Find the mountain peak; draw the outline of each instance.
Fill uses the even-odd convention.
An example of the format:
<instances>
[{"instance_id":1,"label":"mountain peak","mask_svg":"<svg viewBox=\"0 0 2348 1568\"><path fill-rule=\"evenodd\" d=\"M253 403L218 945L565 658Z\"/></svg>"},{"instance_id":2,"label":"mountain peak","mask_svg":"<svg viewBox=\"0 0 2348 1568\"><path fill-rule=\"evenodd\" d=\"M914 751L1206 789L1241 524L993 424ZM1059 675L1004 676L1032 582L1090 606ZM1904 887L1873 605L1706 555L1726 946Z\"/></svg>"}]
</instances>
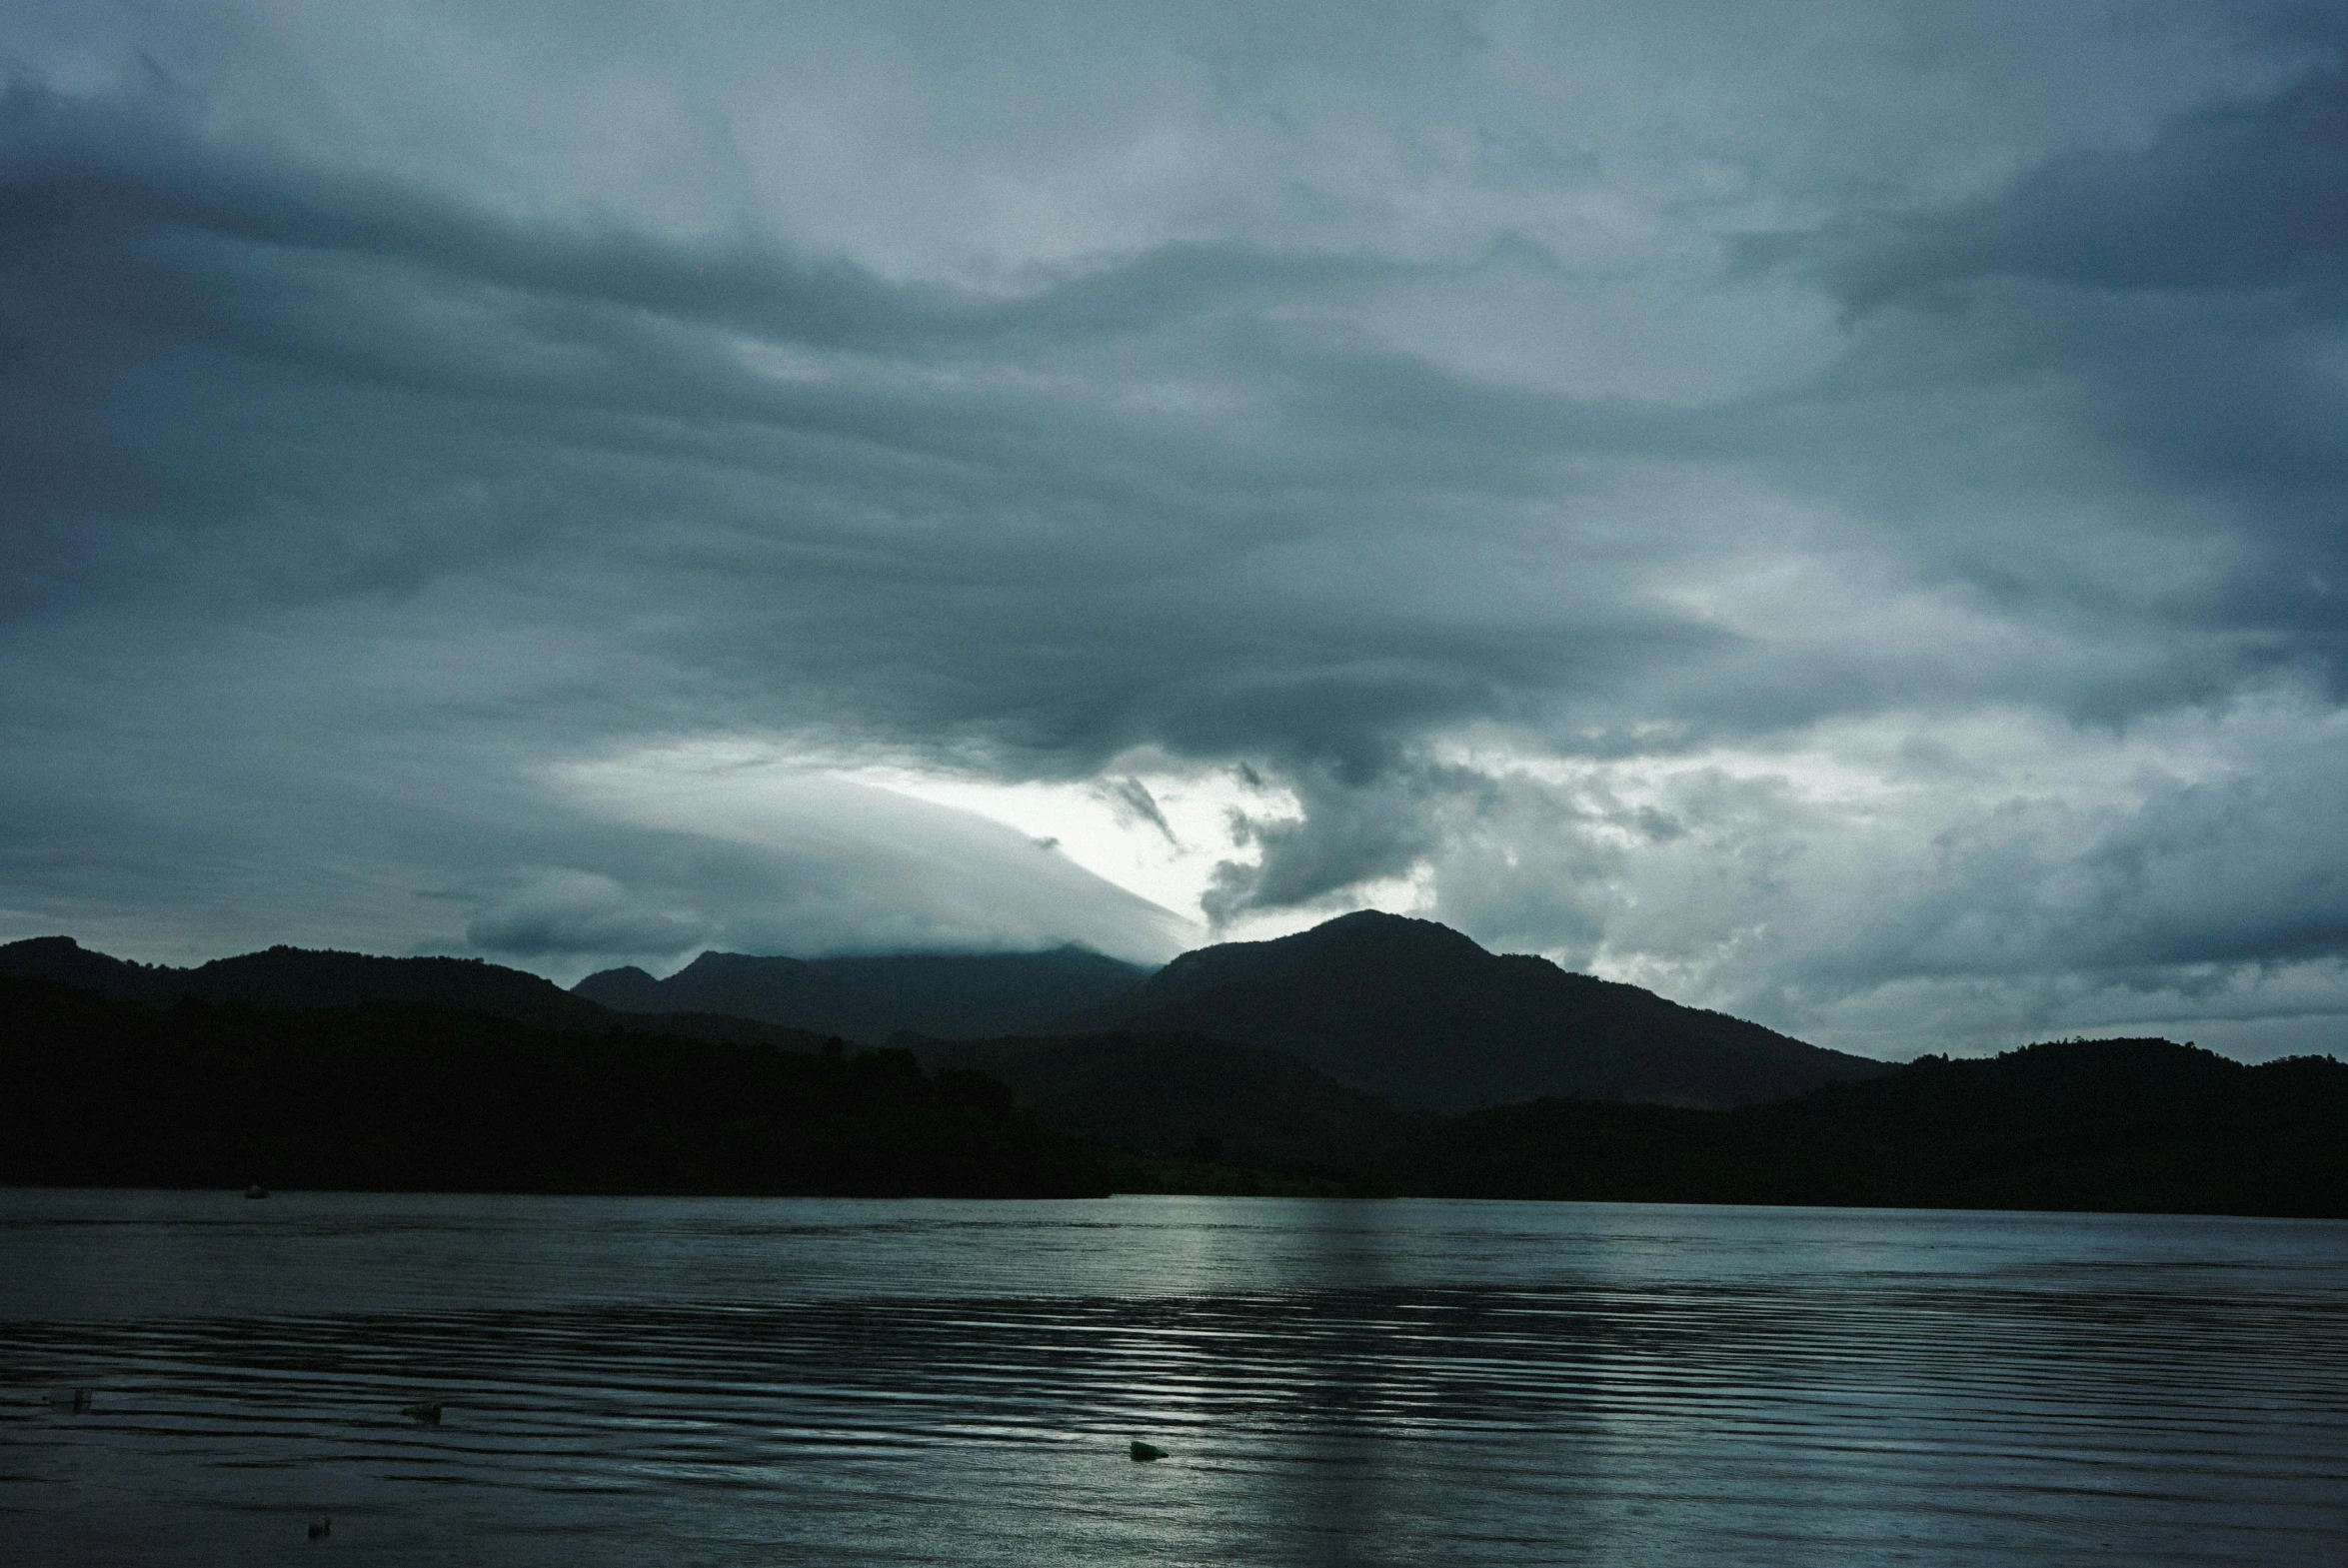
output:
<instances>
[{"instance_id":1,"label":"mountain peak","mask_svg":"<svg viewBox=\"0 0 2348 1568\"><path fill-rule=\"evenodd\" d=\"M20 939L0 945L0 953L58 953L68 951L83 951L78 941L68 935L51 935Z\"/></svg>"},{"instance_id":2,"label":"mountain peak","mask_svg":"<svg viewBox=\"0 0 2348 1568\"><path fill-rule=\"evenodd\" d=\"M636 965L625 965L592 973L572 986L573 993L618 1011L656 1011L660 983L651 973Z\"/></svg>"},{"instance_id":3,"label":"mountain peak","mask_svg":"<svg viewBox=\"0 0 2348 1568\"><path fill-rule=\"evenodd\" d=\"M677 973L706 975L719 972L750 969L769 970L794 970L806 967L808 960L782 955L756 955L716 949L705 949Z\"/></svg>"},{"instance_id":4,"label":"mountain peak","mask_svg":"<svg viewBox=\"0 0 2348 1568\"><path fill-rule=\"evenodd\" d=\"M1208 946L1182 955L1126 997L1056 1025L1067 1032L1179 1031L1284 1050L1355 1088L1411 1108L1449 1112L1554 1094L1720 1106L1783 1097L1827 1082L1877 1075L1883 1064L1816 1048L1750 1022L1678 1004L1639 988L1566 971L1544 958L1493 954L1466 935L1431 920L1361 910L1282 938Z\"/></svg>"},{"instance_id":5,"label":"mountain peak","mask_svg":"<svg viewBox=\"0 0 2348 1568\"><path fill-rule=\"evenodd\" d=\"M81 987L98 990L121 999L145 999L159 981L158 977L175 971L154 970L86 948L68 935L51 935L0 944L0 977L38 976Z\"/></svg>"},{"instance_id":6,"label":"mountain peak","mask_svg":"<svg viewBox=\"0 0 2348 1568\"><path fill-rule=\"evenodd\" d=\"M1343 963L1350 959L1457 964L1491 960L1492 955L1466 935L1432 920L1368 909L1334 917L1301 932L1267 940L1219 943L1181 954L1144 984L1132 999L1134 1005L1162 1005L1182 1000L1219 985L1265 978L1311 965Z\"/></svg>"},{"instance_id":7,"label":"mountain peak","mask_svg":"<svg viewBox=\"0 0 2348 1568\"><path fill-rule=\"evenodd\" d=\"M1434 920L1365 908L1331 918L1283 940L1325 944L1329 942L1371 940L1419 942L1434 947L1487 951L1465 934Z\"/></svg>"}]
</instances>

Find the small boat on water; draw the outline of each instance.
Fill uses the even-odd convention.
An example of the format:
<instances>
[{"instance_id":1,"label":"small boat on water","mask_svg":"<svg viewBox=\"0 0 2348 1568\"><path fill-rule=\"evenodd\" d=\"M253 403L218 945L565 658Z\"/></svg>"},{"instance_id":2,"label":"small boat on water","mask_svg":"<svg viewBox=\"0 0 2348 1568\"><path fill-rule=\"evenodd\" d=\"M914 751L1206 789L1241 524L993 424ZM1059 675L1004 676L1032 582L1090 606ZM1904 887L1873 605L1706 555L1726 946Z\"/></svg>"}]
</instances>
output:
<instances>
[{"instance_id":1,"label":"small boat on water","mask_svg":"<svg viewBox=\"0 0 2348 1568\"><path fill-rule=\"evenodd\" d=\"M248 1186L243 1195L248 1199L259 1199L268 1198L271 1194L267 1189L257 1182Z\"/></svg>"},{"instance_id":2,"label":"small boat on water","mask_svg":"<svg viewBox=\"0 0 2348 1568\"><path fill-rule=\"evenodd\" d=\"M70 1391L45 1395L43 1401L48 1408L76 1413L87 1413L92 1409L93 1395L90 1389L75 1389Z\"/></svg>"}]
</instances>

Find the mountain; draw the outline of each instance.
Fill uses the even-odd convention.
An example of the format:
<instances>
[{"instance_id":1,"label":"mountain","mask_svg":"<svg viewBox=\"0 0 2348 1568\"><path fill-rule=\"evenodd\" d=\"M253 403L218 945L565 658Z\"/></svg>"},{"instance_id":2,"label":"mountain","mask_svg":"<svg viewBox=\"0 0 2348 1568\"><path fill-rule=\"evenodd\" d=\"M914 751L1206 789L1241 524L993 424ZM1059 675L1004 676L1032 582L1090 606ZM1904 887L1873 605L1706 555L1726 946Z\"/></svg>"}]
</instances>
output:
<instances>
[{"instance_id":1,"label":"mountain","mask_svg":"<svg viewBox=\"0 0 2348 1568\"><path fill-rule=\"evenodd\" d=\"M0 1181L559 1191L1079 1194L1138 1179L1142 1190L1322 1190L1467 1197L2348 1216L2348 1065L2324 1056L2246 1065L2168 1040L2056 1041L1978 1061L1925 1056L1779 1098L1714 1109L1585 1091L1439 1114L1393 1103L1283 1047L1159 1027L985 1040L912 1040L904 1051L772 1050L816 1037L762 1022L687 1014L621 1015L520 972L465 960L380 958L279 948L188 969L128 964L57 937L0 946ZM1217 1012L1232 1030L1268 1019L1312 1047L1367 1042L1351 1058L1388 1071L1401 1062L1443 1094L1498 1074L1491 1041L1519 1041L1514 1070L1560 1074L1596 1061L1601 1088L1709 1072L1712 1084L1832 1056L1745 1024L1484 950L1442 926L1354 916L1283 941L1201 949L1143 987L1145 1016Z\"/></svg>"},{"instance_id":2,"label":"mountain","mask_svg":"<svg viewBox=\"0 0 2348 1568\"><path fill-rule=\"evenodd\" d=\"M70 937L54 936L0 944L0 977L40 978L151 1006L167 1006L184 999L288 1009L389 1005L436 1008L481 1014L547 1028L646 1031L647 1023L576 995L539 976L478 959L445 957L390 957L279 946L186 968L139 964L83 948ZM662 1016L659 1027L668 1033L805 1050L820 1048L823 1036L740 1018L681 1013Z\"/></svg>"},{"instance_id":3,"label":"mountain","mask_svg":"<svg viewBox=\"0 0 2348 1568\"><path fill-rule=\"evenodd\" d=\"M20 940L0 945L0 978L38 977L81 988L99 991L117 999L163 1002L173 999L169 977L187 972L133 963L82 947L70 937L60 935Z\"/></svg>"},{"instance_id":4,"label":"mountain","mask_svg":"<svg viewBox=\"0 0 2348 1568\"><path fill-rule=\"evenodd\" d=\"M1429 1196L2249 1214L2348 1217L2348 1065L2328 1057L2301 1057L2250 1066L2163 1039L2051 1041L1978 1061L1926 1056L1875 1080L1827 1086L1795 1099L1725 1111L1554 1099L1487 1109L1426 1127L1413 1139L1367 1157L1362 1169L1390 1188Z\"/></svg>"},{"instance_id":5,"label":"mountain","mask_svg":"<svg viewBox=\"0 0 2348 1568\"><path fill-rule=\"evenodd\" d=\"M1364 910L1276 940L1215 945L1183 954L1120 999L1062 1018L1041 1032L1186 1033L1281 1050L1359 1091L1418 1112L1452 1113L1553 1095L1717 1108L1783 1098L1827 1084L1881 1076L1889 1064L1815 1047L1743 1020L1674 1003L1641 988L1569 972L1540 957L1492 954L1461 933L1430 921Z\"/></svg>"},{"instance_id":6,"label":"mountain","mask_svg":"<svg viewBox=\"0 0 2348 1568\"><path fill-rule=\"evenodd\" d=\"M592 973L572 989L577 996L635 1014L695 1011L757 1019L876 1044L901 1031L937 1038L978 1038L1023 1033L1052 1017L1099 1006L1132 990L1150 971L1086 949L1068 946L1040 952L869 956L804 959L708 951L665 980L632 966Z\"/></svg>"}]
</instances>

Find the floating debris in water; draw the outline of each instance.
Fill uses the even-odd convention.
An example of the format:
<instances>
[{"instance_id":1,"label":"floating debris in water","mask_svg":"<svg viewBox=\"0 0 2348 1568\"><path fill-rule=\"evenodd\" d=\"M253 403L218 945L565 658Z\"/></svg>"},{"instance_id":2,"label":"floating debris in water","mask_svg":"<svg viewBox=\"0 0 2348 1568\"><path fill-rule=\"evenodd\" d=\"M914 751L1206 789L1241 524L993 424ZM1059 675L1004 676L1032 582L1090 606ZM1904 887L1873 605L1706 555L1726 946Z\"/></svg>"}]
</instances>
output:
<instances>
[{"instance_id":1,"label":"floating debris in water","mask_svg":"<svg viewBox=\"0 0 2348 1568\"><path fill-rule=\"evenodd\" d=\"M1143 1462L1153 1461L1167 1457L1167 1451L1152 1444L1137 1440L1131 1443L1130 1448L1131 1457L1134 1461Z\"/></svg>"},{"instance_id":2,"label":"floating debris in water","mask_svg":"<svg viewBox=\"0 0 2348 1568\"><path fill-rule=\"evenodd\" d=\"M437 1426L442 1423L443 1405L439 1402L419 1402L404 1406L401 1413L422 1424Z\"/></svg>"},{"instance_id":3,"label":"floating debris in water","mask_svg":"<svg viewBox=\"0 0 2348 1568\"><path fill-rule=\"evenodd\" d=\"M331 1516L323 1516L309 1523L307 1534L309 1539L316 1540L330 1536L332 1524Z\"/></svg>"},{"instance_id":4,"label":"floating debris in water","mask_svg":"<svg viewBox=\"0 0 2348 1568\"><path fill-rule=\"evenodd\" d=\"M92 1408L94 1391L87 1389L76 1389L69 1392L53 1393L44 1396L44 1404L51 1409L67 1411L74 1413L88 1413Z\"/></svg>"}]
</instances>

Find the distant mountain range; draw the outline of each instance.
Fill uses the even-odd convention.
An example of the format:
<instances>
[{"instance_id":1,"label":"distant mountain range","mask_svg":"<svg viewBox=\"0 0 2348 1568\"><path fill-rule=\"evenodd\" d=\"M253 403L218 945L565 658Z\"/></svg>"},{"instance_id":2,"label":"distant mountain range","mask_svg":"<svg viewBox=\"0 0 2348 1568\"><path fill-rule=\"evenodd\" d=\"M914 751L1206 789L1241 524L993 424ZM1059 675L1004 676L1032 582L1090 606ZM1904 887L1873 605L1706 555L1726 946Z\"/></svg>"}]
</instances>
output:
<instances>
[{"instance_id":1,"label":"distant mountain range","mask_svg":"<svg viewBox=\"0 0 2348 1568\"><path fill-rule=\"evenodd\" d=\"M664 980L632 965L593 973L573 987L575 994L617 1010L636 1013L701 1012L736 1015L876 1045L906 1030L935 1038L981 1038L1025 1032L1064 1014L1101 1005L1134 989L1151 971L1083 948L1066 946L1041 952L861 956L808 959L709 951Z\"/></svg>"},{"instance_id":2,"label":"distant mountain range","mask_svg":"<svg viewBox=\"0 0 2348 1568\"><path fill-rule=\"evenodd\" d=\"M1887 1064L1808 1045L1744 1020L1675 1003L1637 987L1568 972L1539 957L1493 955L1459 932L1426 920L1362 911L1277 940L1208 945L1152 971L1074 946L1029 953L887 955L814 959L707 952L664 980L632 966L593 973L568 992L539 976L472 958L375 956L281 946L185 968L137 964L92 951L61 935L0 945L0 975L37 976L156 1006L187 998L295 1009L393 1004L477 1012L543 1028L651 1031L813 1050L829 1035L870 1045L895 1040L929 1060L990 1072L1062 1124L1114 1142L1141 1125L1200 1124L1183 1136L1282 1158L1332 1146L1322 1137L1268 1131L1283 1116L1301 1128L1360 1122L1366 1102L1403 1114L1449 1114L1555 1095L1715 1108L1762 1102L1887 1073ZM1179 1081L1225 1107L1209 1117ZM1225 1077L1208 1092L1208 1055Z\"/></svg>"},{"instance_id":3,"label":"distant mountain range","mask_svg":"<svg viewBox=\"0 0 2348 1568\"><path fill-rule=\"evenodd\" d=\"M84 948L67 936L52 936L0 944L0 977L43 978L121 1000L163 1007L184 999L291 1009L394 1005L477 1013L544 1028L643 1031L655 1026L572 993L540 976L476 959L445 957L390 957L279 946L186 968L139 964ZM824 1035L769 1022L680 1011L664 1015L656 1026L661 1032L722 1041L769 1044L802 1051L821 1047Z\"/></svg>"},{"instance_id":4,"label":"distant mountain range","mask_svg":"<svg viewBox=\"0 0 2348 1568\"><path fill-rule=\"evenodd\" d=\"M979 1066L1037 1094L1065 1098L1098 1070L1080 1050L933 1051L933 1041L1116 1034L1217 1041L1278 1051L1352 1090L1405 1110L1447 1113L1559 1094L1711 1107L1759 1102L1887 1072L1886 1063L1814 1047L1745 1021L1671 1002L1643 989L1567 972L1541 957L1493 955L1462 934L1434 922L1365 910L1277 940L1219 944L1187 952L1154 974L1078 948L1023 954L800 959L708 952L665 981L634 968L603 971L580 982L575 993L615 1008L652 1014L677 1008L735 1014L871 1042L899 1037L930 1056ZM1047 1086L1050 1062L1065 1062L1074 1079Z\"/></svg>"},{"instance_id":5,"label":"distant mountain range","mask_svg":"<svg viewBox=\"0 0 2348 1568\"><path fill-rule=\"evenodd\" d=\"M2053 1042L1988 1060L1888 1064L1816 1048L1748 1022L1480 946L1433 922L1366 912L1276 940L1199 948L1154 974L1084 951L808 960L709 953L665 981L638 970L607 970L568 992L539 977L476 960L381 957L280 947L184 969L123 962L58 936L0 945L0 1180L204 1184L253 1166L247 1179L534 1190L967 1192L1315 1191L1497 1197L2162 1210L2348 1216L2348 1066L2324 1056L2249 1066L2161 1040ZM887 1032L895 1049L859 1052L827 1038Z\"/></svg>"}]
</instances>

